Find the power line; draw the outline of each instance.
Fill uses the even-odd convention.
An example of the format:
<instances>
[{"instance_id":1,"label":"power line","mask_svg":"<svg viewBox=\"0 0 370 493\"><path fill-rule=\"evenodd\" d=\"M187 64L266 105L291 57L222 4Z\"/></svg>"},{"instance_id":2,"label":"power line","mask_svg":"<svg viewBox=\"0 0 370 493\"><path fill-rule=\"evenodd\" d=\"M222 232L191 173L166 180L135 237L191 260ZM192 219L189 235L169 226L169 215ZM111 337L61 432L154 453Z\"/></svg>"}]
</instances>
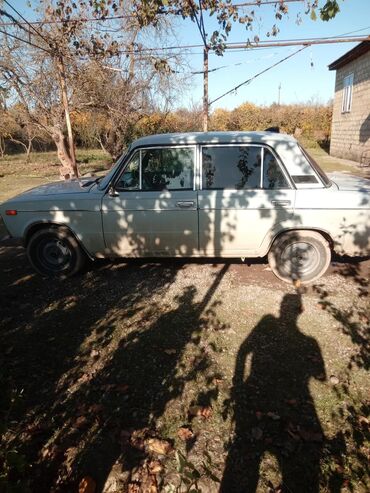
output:
<instances>
[{"instance_id":1,"label":"power line","mask_svg":"<svg viewBox=\"0 0 370 493\"><path fill-rule=\"evenodd\" d=\"M250 78L245 81L244 81L236 86L230 90L221 95L210 102L209 101L209 106L227 95L235 91L241 87L242 86L248 84L253 80L280 64L307 48L309 47L307 46L303 46L303 47L291 54L282 59Z\"/></svg>"},{"instance_id":2,"label":"power line","mask_svg":"<svg viewBox=\"0 0 370 493\"><path fill-rule=\"evenodd\" d=\"M46 37L45 37L26 19L18 12L18 10L9 3L8 0L3 0L5 4L9 6L27 25L29 25L32 30L39 36L49 45L49 42Z\"/></svg>"},{"instance_id":3,"label":"power line","mask_svg":"<svg viewBox=\"0 0 370 493\"><path fill-rule=\"evenodd\" d=\"M7 32L0 29L0 33L15 39L22 42L39 49L49 54L51 54L51 52L42 47L24 39L20 38L17 36Z\"/></svg>"},{"instance_id":4,"label":"power line","mask_svg":"<svg viewBox=\"0 0 370 493\"><path fill-rule=\"evenodd\" d=\"M278 41L259 41L258 43L244 42L235 42L225 43L224 46L225 50L233 49L234 50L246 50L290 46L300 46L304 45L307 46L317 44L326 44L346 42L351 42L370 41L370 35L366 36L357 36L353 37L341 36L333 37L297 39ZM128 54L148 52L158 52L171 50L186 49L202 48L203 44L194 44L192 45L180 45L151 48L140 48L132 50L122 50L118 53L124 54Z\"/></svg>"}]
</instances>

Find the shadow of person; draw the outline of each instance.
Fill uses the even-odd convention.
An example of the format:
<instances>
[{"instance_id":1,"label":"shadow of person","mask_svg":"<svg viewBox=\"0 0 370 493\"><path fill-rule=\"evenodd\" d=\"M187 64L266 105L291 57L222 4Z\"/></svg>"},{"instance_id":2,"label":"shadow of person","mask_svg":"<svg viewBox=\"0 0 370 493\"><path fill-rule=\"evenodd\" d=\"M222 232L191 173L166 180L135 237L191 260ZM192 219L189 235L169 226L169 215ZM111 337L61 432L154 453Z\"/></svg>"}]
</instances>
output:
<instances>
[{"instance_id":1,"label":"shadow of person","mask_svg":"<svg viewBox=\"0 0 370 493\"><path fill-rule=\"evenodd\" d=\"M235 429L234 439L230 447L220 491L226 493L236 492L251 493L257 490L263 456L267 452L274 456L278 462L282 477L281 490L288 493L319 492L319 476L323 434L309 387L310 378L314 378L322 381L326 380L324 364L319 346L315 339L301 333L297 325L297 319L303 310L301 296L297 294L286 294L282 300L279 319L271 315L264 316L241 345L237 357L230 400L225 403L225 414L232 406L234 411ZM246 367L250 366L250 371L246 381L244 377Z\"/></svg>"}]
</instances>

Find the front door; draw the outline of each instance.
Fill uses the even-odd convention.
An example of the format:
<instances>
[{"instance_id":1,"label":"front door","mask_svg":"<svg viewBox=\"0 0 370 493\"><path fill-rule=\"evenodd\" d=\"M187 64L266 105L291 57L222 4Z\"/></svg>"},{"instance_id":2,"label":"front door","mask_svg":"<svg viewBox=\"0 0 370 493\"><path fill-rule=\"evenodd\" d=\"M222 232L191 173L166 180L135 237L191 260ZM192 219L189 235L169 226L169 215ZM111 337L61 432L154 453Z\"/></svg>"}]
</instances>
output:
<instances>
[{"instance_id":1,"label":"front door","mask_svg":"<svg viewBox=\"0 0 370 493\"><path fill-rule=\"evenodd\" d=\"M119 256L192 256L198 249L197 193L194 189L195 163L195 146L184 147L160 147L137 150L125 167L115 186L115 197L106 193L102 205L103 227L107 252Z\"/></svg>"}]
</instances>

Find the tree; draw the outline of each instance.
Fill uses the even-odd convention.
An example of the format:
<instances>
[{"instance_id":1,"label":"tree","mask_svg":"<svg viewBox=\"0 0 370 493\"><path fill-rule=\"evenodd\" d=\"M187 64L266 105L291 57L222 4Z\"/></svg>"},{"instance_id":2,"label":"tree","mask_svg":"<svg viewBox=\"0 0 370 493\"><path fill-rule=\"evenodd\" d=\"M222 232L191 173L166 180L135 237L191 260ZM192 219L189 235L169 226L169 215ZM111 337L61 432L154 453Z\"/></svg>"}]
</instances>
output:
<instances>
[{"instance_id":1,"label":"tree","mask_svg":"<svg viewBox=\"0 0 370 493\"><path fill-rule=\"evenodd\" d=\"M36 26L20 21L9 12L9 4L0 9L0 15L10 20L12 24L1 34L2 54L0 58L0 85L12 92L14 100L21 104L30 123L48 133L54 141L62 167L61 172L65 177L78 176L71 115L84 111L98 111L102 116L112 115L111 124L105 125L96 137L102 146L108 146L112 155L116 155L119 144L133 134L135 125L147 114L150 102L153 106L153 94L157 91L156 107L159 99L163 107L168 107L174 89L167 83L176 71L171 68L168 58L144 55L143 33L157 31L173 17L188 18L197 23L206 49L211 49L221 55L225 47L225 43L234 23L239 21L248 31L252 28L259 2L253 7L247 10L232 4L230 0L170 0L88 0L39 0L36 10L40 23ZM322 19L327 20L336 15L339 9L338 0L307 0L305 13L315 18L318 11ZM84 83L84 71L99 73L97 87L93 87L91 77L88 82L90 99L86 98L84 86L78 86L79 81ZM288 6L284 0L278 0L275 5L276 22L288 13ZM204 19L206 15L216 18L217 27L209 37L205 30ZM97 88L108 85L108 80L111 85L112 93L102 95ZM277 34L279 30L276 23L266 32L269 37ZM122 97L111 99L112 94L117 95L120 90L125 103L121 104ZM103 71L117 72L110 77ZM85 22L89 18L98 22ZM258 43L259 39L255 37L252 41ZM109 18L109 29L105 29Z\"/></svg>"},{"instance_id":2,"label":"tree","mask_svg":"<svg viewBox=\"0 0 370 493\"><path fill-rule=\"evenodd\" d=\"M154 30L160 32L161 25L169 22L164 18L153 27L141 28L133 15L128 13L130 2L113 3L109 1L91 2L65 0L54 2L47 0L40 3L41 24L36 27L16 22L10 31L2 35L3 51L0 60L0 84L12 93L13 99L21 104L30 123L48 133L56 145L59 159L62 165L61 174L66 177L78 176L73 137L72 115L84 111L98 111L103 115L109 115L111 122L98 137L104 145L102 137L107 136L105 143L110 149L115 157L122 142L122 134L129 135L132 127L142 114L147 112L148 104L156 91L158 100L168 104L168 95L174 91L166 81L173 74L164 58L155 59L151 56L136 56L137 47L143 31ZM119 12L121 16L117 21L121 39L119 44L115 36L103 31L98 22L93 23L92 29L84 19L91 18L98 20ZM14 21L14 17L2 9L1 13ZM26 34L31 37L32 41L27 41Z\"/></svg>"}]
</instances>

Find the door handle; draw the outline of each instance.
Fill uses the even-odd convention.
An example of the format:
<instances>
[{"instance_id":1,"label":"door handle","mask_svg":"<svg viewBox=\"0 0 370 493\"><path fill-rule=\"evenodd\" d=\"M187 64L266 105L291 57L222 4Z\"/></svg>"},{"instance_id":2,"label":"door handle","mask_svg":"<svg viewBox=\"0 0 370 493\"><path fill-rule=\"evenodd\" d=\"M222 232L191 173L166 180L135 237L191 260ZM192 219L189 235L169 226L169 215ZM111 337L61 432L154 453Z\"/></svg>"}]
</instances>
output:
<instances>
[{"instance_id":1,"label":"door handle","mask_svg":"<svg viewBox=\"0 0 370 493\"><path fill-rule=\"evenodd\" d=\"M271 202L274 206L287 207L291 205L291 201L289 200L272 200Z\"/></svg>"},{"instance_id":2,"label":"door handle","mask_svg":"<svg viewBox=\"0 0 370 493\"><path fill-rule=\"evenodd\" d=\"M176 201L176 206L180 208L190 208L194 207L195 204L194 201L178 201L177 203Z\"/></svg>"}]
</instances>

